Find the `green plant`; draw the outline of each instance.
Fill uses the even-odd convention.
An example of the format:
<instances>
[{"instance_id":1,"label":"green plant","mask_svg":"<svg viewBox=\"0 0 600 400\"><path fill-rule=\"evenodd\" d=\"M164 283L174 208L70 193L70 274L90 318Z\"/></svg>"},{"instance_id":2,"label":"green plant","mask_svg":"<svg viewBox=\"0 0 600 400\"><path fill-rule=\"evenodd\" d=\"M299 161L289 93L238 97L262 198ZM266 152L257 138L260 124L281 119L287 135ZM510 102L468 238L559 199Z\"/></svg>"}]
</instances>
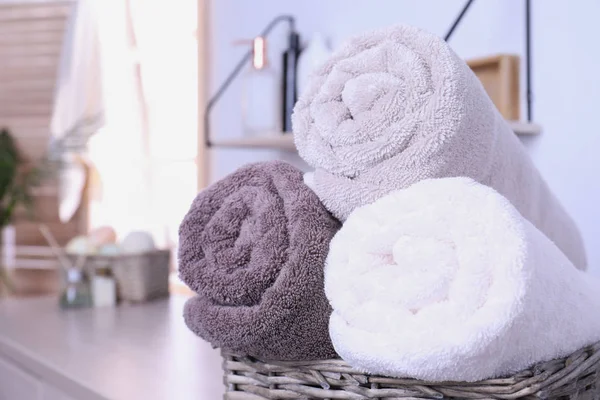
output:
<instances>
[{"instance_id":1,"label":"green plant","mask_svg":"<svg viewBox=\"0 0 600 400\"><path fill-rule=\"evenodd\" d=\"M15 143L7 129L0 129L0 231L9 224L16 208L21 203L26 203L30 201L30 197L26 188L20 180L21 178L19 169L22 163ZM0 265L0 284L3 284L10 289L10 284L2 265ZM2 244L0 239L0 249Z\"/></svg>"},{"instance_id":2,"label":"green plant","mask_svg":"<svg viewBox=\"0 0 600 400\"><path fill-rule=\"evenodd\" d=\"M12 222L15 212L19 206L24 206L26 210L31 211L32 199L31 190L42 182L43 178L54 168L47 162L41 164L36 166L28 166L20 155L15 142L8 129L2 128L0 131L0 233L8 225ZM0 263L0 289L3 284L10 292L12 287L7 274L2 265ZM0 249L2 249L2 241L0 235Z\"/></svg>"},{"instance_id":3,"label":"green plant","mask_svg":"<svg viewBox=\"0 0 600 400\"><path fill-rule=\"evenodd\" d=\"M0 129L0 229L9 224L17 206L21 204L29 204L31 200L29 188L30 173L23 170L24 166L16 146L14 140L7 129Z\"/></svg>"},{"instance_id":4,"label":"green plant","mask_svg":"<svg viewBox=\"0 0 600 400\"><path fill-rule=\"evenodd\" d=\"M19 153L15 142L8 129L4 128L0 130L0 234L6 226L10 224L14 215L15 211L19 205L29 206L31 202L30 190L34 183L34 177L36 174L34 167L27 170ZM0 290L3 284L11 292L12 287L7 274L2 265L0 263ZM2 241L0 235L0 249L2 249Z\"/></svg>"},{"instance_id":5,"label":"green plant","mask_svg":"<svg viewBox=\"0 0 600 400\"><path fill-rule=\"evenodd\" d=\"M102 125L103 119L102 114L92 117L81 119L59 139L53 141L46 155L34 165L27 165L20 155L14 139L7 128L0 129L0 232L11 223L15 212L19 206L23 206L31 212L32 199L31 190L45 181L53 177L63 165L63 155L70 153L75 154L85 153L89 139L98 129ZM0 263L0 290L3 284L10 289L10 284L6 273ZM0 235L0 251L2 248L2 241Z\"/></svg>"}]
</instances>

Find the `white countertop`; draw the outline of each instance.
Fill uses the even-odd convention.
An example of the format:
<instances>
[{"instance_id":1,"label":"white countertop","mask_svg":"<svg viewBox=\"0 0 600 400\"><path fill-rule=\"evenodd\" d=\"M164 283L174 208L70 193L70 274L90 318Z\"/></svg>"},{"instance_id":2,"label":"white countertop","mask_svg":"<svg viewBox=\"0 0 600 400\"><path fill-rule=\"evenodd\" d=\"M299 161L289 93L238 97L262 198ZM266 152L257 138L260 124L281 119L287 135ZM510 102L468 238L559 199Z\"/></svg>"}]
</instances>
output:
<instances>
[{"instance_id":1,"label":"white countertop","mask_svg":"<svg viewBox=\"0 0 600 400\"><path fill-rule=\"evenodd\" d=\"M165 399L186 400L219 400L224 390L219 352L193 334L186 328L182 316L182 309L186 298L173 296L168 300L162 300L140 305L122 305L118 307L74 310L61 310L55 298L14 299L0 300L0 356L8 358L77 399L94 400L161 400Z\"/></svg>"}]
</instances>

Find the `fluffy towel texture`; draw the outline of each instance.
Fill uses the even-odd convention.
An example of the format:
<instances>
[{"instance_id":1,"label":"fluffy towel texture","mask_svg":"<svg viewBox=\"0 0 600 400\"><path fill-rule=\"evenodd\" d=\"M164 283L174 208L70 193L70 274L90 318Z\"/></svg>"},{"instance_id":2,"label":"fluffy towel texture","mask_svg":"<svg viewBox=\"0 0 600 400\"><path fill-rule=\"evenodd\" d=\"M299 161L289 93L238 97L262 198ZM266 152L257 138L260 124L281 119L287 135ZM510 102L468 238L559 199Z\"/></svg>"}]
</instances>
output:
<instances>
[{"instance_id":1,"label":"fluffy towel texture","mask_svg":"<svg viewBox=\"0 0 600 400\"><path fill-rule=\"evenodd\" d=\"M372 204L355 210L332 240L325 270L325 292L333 308L330 324L330 333L336 351L350 364L367 372L402 377L406 376L433 381L472 381L514 373L535 363L567 355L600 339L600 282L576 268L552 242L519 213L509 201L492 189L467 178L447 178L423 181L405 189L391 193Z\"/></svg>"},{"instance_id":2,"label":"fluffy towel texture","mask_svg":"<svg viewBox=\"0 0 600 400\"><path fill-rule=\"evenodd\" d=\"M324 293L323 282L323 269L330 241L340 225L321 204L318 198L302 181L302 172L283 162L264 162L250 165L240 169L199 194L180 226L179 268L180 278L199 295L187 302L184 313L186 322L191 330L215 346L265 359L288 360L321 359L336 356L328 334L328 322L331 311Z\"/></svg>"},{"instance_id":3,"label":"fluffy towel texture","mask_svg":"<svg viewBox=\"0 0 600 400\"><path fill-rule=\"evenodd\" d=\"M412 27L398 26L361 35L350 40L323 66L314 73L311 83L296 105L293 117L293 127L296 145L302 158L315 168L314 176L309 178L313 189L332 213L343 221L357 207L374 201L393 190L404 188L423 179L465 176L492 187L509 199L525 217L555 242L578 268L585 269L586 259L583 244L576 226L550 191L531 161L518 139L496 109L475 75L442 39Z\"/></svg>"}]
</instances>

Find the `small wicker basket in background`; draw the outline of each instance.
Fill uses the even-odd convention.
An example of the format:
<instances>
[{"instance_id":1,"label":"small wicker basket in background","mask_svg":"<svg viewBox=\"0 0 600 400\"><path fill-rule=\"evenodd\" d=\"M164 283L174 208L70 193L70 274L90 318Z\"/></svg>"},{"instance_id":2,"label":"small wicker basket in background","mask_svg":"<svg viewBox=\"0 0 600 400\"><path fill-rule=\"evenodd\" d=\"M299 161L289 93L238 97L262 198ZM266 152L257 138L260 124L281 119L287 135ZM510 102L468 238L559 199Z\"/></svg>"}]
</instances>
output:
<instances>
[{"instance_id":1,"label":"small wicker basket in background","mask_svg":"<svg viewBox=\"0 0 600 400\"><path fill-rule=\"evenodd\" d=\"M224 352L223 356L224 360L225 382L227 389L224 400L301 399L341 399L348 400L381 399L540 399L569 400L600 400L600 342L575 353L568 357L538 364L531 368L509 377L469 383L465 382L428 382L412 379L391 378L366 374L356 370L341 360L330 360L295 362L264 362L253 358L240 356Z\"/></svg>"},{"instance_id":2,"label":"small wicker basket in background","mask_svg":"<svg viewBox=\"0 0 600 400\"><path fill-rule=\"evenodd\" d=\"M138 254L126 254L118 256L112 266L112 270L116 280L119 297L123 300L136 302L140 302L162 297L169 295L169 276L170 254L170 250L157 250Z\"/></svg>"},{"instance_id":3,"label":"small wicker basket in background","mask_svg":"<svg viewBox=\"0 0 600 400\"><path fill-rule=\"evenodd\" d=\"M135 302L142 302L162 297L169 295L170 250L156 250L137 254L123 254L115 256L97 255L84 256L82 268L89 274L93 274L95 269L110 269L116 281L118 296L120 300ZM82 257L70 254L69 258L72 264L77 266Z\"/></svg>"}]
</instances>

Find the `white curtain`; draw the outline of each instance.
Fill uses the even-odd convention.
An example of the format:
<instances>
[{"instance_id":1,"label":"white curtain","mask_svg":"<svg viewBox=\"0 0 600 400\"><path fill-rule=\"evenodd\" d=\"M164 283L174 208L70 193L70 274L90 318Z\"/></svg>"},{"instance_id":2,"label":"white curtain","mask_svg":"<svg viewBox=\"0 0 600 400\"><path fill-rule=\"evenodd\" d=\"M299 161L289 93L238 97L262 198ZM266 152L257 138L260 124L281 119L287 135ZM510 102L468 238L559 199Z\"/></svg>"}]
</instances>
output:
<instances>
[{"instance_id":1,"label":"white curtain","mask_svg":"<svg viewBox=\"0 0 600 400\"><path fill-rule=\"evenodd\" d=\"M75 134L80 138L96 132L103 123L104 103L101 77L97 19L93 1L89 0L81 0L73 4L73 11L69 19L63 44L57 79L51 123L51 144L62 143L61 158L64 164L58 180L59 192L59 216L62 222L68 222L78 209L86 181L86 169L73 147L69 149L73 151L64 152L64 142L70 134L69 146L72 146L76 140Z\"/></svg>"},{"instance_id":2,"label":"white curtain","mask_svg":"<svg viewBox=\"0 0 600 400\"><path fill-rule=\"evenodd\" d=\"M177 227L196 191L196 166L195 162L197 133L197 61L195 35L196 21L196 0L180 0L167 2L163 0L140 0L118 1L92 0L96 2L102 62L102 76L105 110L105 125L93 139L90 146L90 156L97 169L101 182L101 189L91 201L91 226L112 225L121 236L132 230L144 230L152 232L158 245L170 245L176 238Z\"/></svg>"}]
</instances>

